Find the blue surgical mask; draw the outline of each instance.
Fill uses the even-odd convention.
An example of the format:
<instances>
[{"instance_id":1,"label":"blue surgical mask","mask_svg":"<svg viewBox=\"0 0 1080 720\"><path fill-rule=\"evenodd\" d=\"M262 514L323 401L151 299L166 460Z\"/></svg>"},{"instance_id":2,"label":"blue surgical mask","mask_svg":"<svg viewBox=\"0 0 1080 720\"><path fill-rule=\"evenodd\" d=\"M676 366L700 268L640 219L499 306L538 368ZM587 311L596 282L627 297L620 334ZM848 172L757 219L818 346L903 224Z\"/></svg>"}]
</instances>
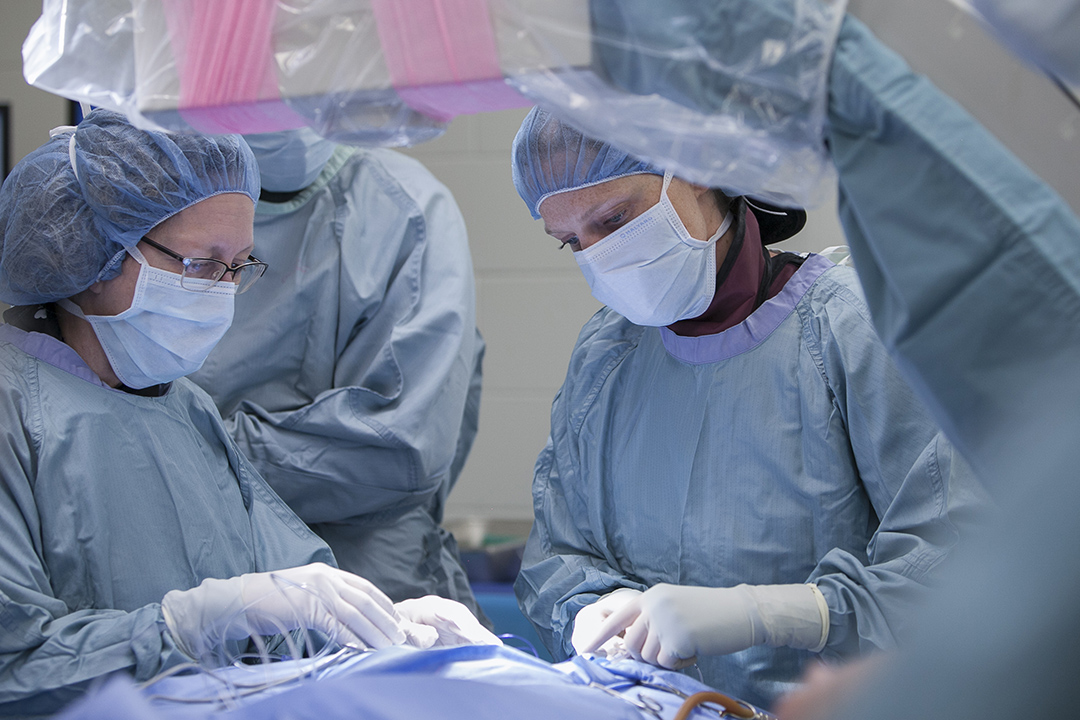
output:
<instances>
[{"instance_id":1,"label":"blue surgical mask","mask_svg":"<svg viewBox=\"0 0 1080 720\"><path fill-rule=\"evenodd\" d=\"M334 143L323 138L308 127L300 129L244 136L258 163L262 189L274 192L291 192L301 190L314 182L332 155L336 147Z\"/></svg>"},{"instance_id":2,"label":"blue surgical mask","mask_svg":"<svg viewBox=\"0 0 1080 720\"><path fill-rule=\"evenodd\" d=\"M661 327L681 320L699 316L707 310L715 294L717 269L715 244L731 226L733 214L728 212L715 234L703 241L692 237L671 203L667 192L673 175L666 173L659 202L636 218L598 242L574 254L595 298L638 325Z\"/></svg>"},{"instance_id":3,"label":"blue surgical mask","mask_svg":"<svg viewBox=\"0 0 1080 720\"><path fill-rule=\"evenodd\" d=\"M90 323L118 379L129 388L138 389L172 381L197 371L231 325L236 287L235 283L186 279L186 284L207 283L207 289L198 293L181 287L181 275L151 266L136 247L127 251L141 264L140 272L130 308L114 316L86 315L70 300L58 301L61 306Z\"/></svg>"}]
</instances>

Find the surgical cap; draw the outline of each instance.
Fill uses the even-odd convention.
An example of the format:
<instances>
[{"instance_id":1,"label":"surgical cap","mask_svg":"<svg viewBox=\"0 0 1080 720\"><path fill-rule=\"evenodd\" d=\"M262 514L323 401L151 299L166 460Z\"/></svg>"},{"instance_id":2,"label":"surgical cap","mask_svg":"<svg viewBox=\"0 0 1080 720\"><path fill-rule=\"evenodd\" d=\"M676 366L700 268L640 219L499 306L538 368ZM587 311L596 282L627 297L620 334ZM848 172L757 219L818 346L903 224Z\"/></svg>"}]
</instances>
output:
<instances>
[{"instance_id":1,"label":"surgical cap","mask_svg":"<svg viewBox=\"0 0 1080 720\"><path fill-rule=\"evenodd\" d=\"M538 107L534 107L526 117L515 138L512 153L513 181L519 194L528 206L533 218L540 219L539 206L550 195L594 185L621 177L638 174L664 175L664 170L600 141L585 136L579 131Z\"/></svg>"},{"instance_id":2,"label":"surgical cap","mask_svg":"<svg viewBox=\"0 0 1080 720\"><path fill-rule=\"evenodd\" d=\"M257 202L259 191L258 169L251 151L239 136L211 136L149 132L135 128L121 114L99 109L89 114L73 131L61 132L23 159L13 170L0 189L0 300L15 305L29 305L70 297L103 280L118 276L126 248L134 247L148 231L166 219L204 199L223 193L244 193Z\"/></svg>"}]
</instances>

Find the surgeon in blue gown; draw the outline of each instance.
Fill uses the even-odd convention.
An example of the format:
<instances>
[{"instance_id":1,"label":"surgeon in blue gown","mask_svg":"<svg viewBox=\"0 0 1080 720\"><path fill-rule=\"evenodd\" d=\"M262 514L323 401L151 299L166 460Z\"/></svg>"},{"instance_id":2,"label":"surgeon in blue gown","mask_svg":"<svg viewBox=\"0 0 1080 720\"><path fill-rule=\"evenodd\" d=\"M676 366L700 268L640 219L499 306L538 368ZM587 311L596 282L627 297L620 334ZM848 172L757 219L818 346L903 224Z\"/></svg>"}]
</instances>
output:
<instances>
[{"instance_id":1,"label":"surgeon in blue gown","mask_svg":"<svg viewBox=\"0 0 1080 720\"><path fill-rule=\"evenodd\" d=\"M241 651L249 635L277 635L289 629L314 629L318 638L362 648L468 641L448 627L470 628L481 641L496 642L458 603L433 597L395 605L369 581L336 568L331 551L271 490L233 442L209 396L182 376L195 369L232 323L234 296L258 280L266 265L252 256L252 217L259 186L254 159L242 138L144 133L113 112L95 110L76 128L64 129L18 164L0 190L0 300L10 303L0 335L0 716L48 717L102 676L124 671L140 681L184 662L221 662Z\"/></svg>"},{"instance_id":2,"label":"surgeon in blue gown","mask_svg":"<svg viewBox=\"0 0 1080 720\"><path fill-rule=\"evenodd\" d=\"M1080 489L1080 221L1054 191L1034 175L958 105L913 71L850 16L843 26L831 72L828 138L839 175L841 217L879 333L919 392L1008 512L994 518L958 560L953 581L922 612L923 632L918 643L872 668L860 668L834 687L822 681L814 714L790 717L897 718L910 716L902 707L913 696L932 716L958 718L1069 717L1080 707L1077 648L1080 643L1080 525L1076 520ZM989 15L1008 44L1061 78L1080 78L1080 13L1076 2L1025 5L1030 19L1010 24L1007 4L983 2L1001 12ZM1030 28L1056 16L1052 33L1036 33ZM838 711L841 698L861 696L854 704ZM896 213L898 207L921 209L915 214Z\"/></svg>"},{"instance_id":3,"label":"surgeon in blue gown","mask_svg":"<svg viewBox=\"0 0 1080 720\"><path fill-rule=\"evenodd\" d=\"M1023 165L966 112L884 46L855 18L845 17L829 70L826 139L838 173L839 214L877 332L903 373L1005 511L995 515L954 553L951 576L933 602L918 610L919 638L885 662L849 678L845 690L862 690L862 698L840 711L838 686L822 690L815 718L906 718L915 715L948 718L1072 717L1080 705L1080 661L1080 524L1076 520L1080 488L1080 221L1058 194ZM1030 62L1064 80L1080 79L1080 6L1074 0L1018 2L977 1L997 34ZM672 28L671 19L709 45L718 27L687 19L712 17L721 8L741 24L739 36L759 48L773 19L767 11L791 5L771 2L676 0L663 4L632 0L606 6L611 24L635 29ZM639 93L670 93L664 72L637 72L662 58L642 55L612 71L613 82ZM720 113L713 89L732 80L706 71L689 75L677 101L692 96L698 106Z\"/></svg>"},{"instance_id":4,"label":"surgeon in blue gown","mask_svg":"<svg viewBox=\"0 0 1080 720\"><path fill-rule=\"evenodd\" d=\"M595 296L607 305L581 330L564 383L552 406L550 439L537 461L533 489L535 520L516 589L522 607L556 657L597 650L677 668L696 662L706 683L765 707L794 684L813 657L845 658L898 645L910 632L910 614L963 530L979 513L984 492L902 378L876 336L854 272L816 255L773 254L764 244L790 234L761 203L697 186L581 133L538 108L525 119L513 146L514 179L519 193L550 234L571 248Z\"/></svg>"},{"instance_id":5,"label":"surgeon in blue gown","mask_svg":"<svg viewBox=\"0 0 1080 720\"><path fill-rule=\"evenodd\" d=\"M236 300L244 322L223 338L193 379L211 395L224 416L230 435L275 491L331 546L341 567L370 579L395 601L436 593L477 609L452 535L440 526L445 501L462 468L477 432L483 346L475 324L475 289L464 221L449 191L418 162L393 151L337 146L306 129L247 136L260 168L262 195L255 212L255 242L272 268L262 282Z\"/></svg>"}]
</instances>

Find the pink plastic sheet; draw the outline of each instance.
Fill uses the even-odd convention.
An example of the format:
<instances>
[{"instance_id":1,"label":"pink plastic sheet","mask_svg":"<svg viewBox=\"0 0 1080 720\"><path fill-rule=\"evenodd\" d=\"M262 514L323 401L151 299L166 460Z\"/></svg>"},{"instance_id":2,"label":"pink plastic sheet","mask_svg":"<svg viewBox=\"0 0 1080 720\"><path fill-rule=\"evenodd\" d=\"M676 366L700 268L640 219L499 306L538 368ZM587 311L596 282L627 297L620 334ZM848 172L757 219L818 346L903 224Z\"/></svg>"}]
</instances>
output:
<instances>
[{"instance_id":1,"label":"pink plastic sheet","mask_svg":"<svg viewBox=\"0 0 1080 720\"><path fill-rule=\"evenodd\" d=\"M266 132L302 127L307 122L282 102L273 58L272 34L277 0L162 0L172 44L177 58L180 81L179 112L193 128L209 133Z\"/></svg>"},{"instance_id":2,"label":"pink plastic sheet","mask_svg":"<svg viewBox=\"0 0 1080 720\"><path fill-rule=\"evenodd\" d=\"M384 55L393 85L403 100L418 111L442 121L448 121L457 115L527 106L533 104L505 83L486 0L371 0Z\"/></svg>"}]
</instances>

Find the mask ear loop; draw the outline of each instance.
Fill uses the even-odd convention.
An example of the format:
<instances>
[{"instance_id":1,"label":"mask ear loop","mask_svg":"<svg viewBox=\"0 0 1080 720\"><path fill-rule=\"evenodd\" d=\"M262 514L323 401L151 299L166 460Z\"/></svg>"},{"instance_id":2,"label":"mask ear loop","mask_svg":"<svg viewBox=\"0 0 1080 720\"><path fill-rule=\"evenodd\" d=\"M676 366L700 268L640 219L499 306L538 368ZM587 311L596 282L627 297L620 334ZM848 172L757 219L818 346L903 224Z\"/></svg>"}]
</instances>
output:
<instances>
[{"instance_id":1,"label":"mask ear loop","mask_svg":"<svg viewBox=\"0 0 1080 720\"><path fill-rule=\"evenodd\" d=\"M663 196L667 196L669 186L673 178L673 174L671 170L666 170L663 178L662 193Z\"/></svg>"},{"instance_id":2,"label":"mask ear loop","mask_svg":"<svg viewBox=\"0 0 1080 720\"><path fill-rule=\"evenodd\" d=\"M718 240L732 225L734 218L734 213L729 209L716 232L705 241L706 244L710 244ZM671 204L670 198L668 194L668 189L673 177L673 173L669 170L665 171L661 196L661 202L666 198L671 209L674 213L674 208ZM692 238L687 230L687 236ZM683 226L685 231L685 224Z\"/></svg>"},{"instance_id":3,"label":"mask ear loop","mask_svg":"<svg viewBox=\"0 0 1080 720\"><path fill-rule=\"evenodd\" d=\"M79 178L76 164L75 141L75 133L77 130L77 126L67 125L63 125L52 128L49 132L50 139L71 131L68 151L70 164L78 182Z\"/></svg>"},{"instance_id":4,"label":"mask ear loop","mask_svg":"<svg viewBox=\"0 0 1080 720\"><path fill-rule=\"evenodd\" d=\"M135 259L140 265L149 267L150 265L140 250L136 246L125 247L125 249L129 255Z\"/></svg>"},{"instance_id":5,"label":"mask ear loop","mask_svg":"<svg viewBox=\"0 0 1080 720\"><path fill-rule=\"evenodd\" d=\"M76 135L73 130L69 142L69 160L77 181L81 182L81 181L78 175L75 149Z\"/></svg>"},{"instance_id":6,"label":"mask ear loop","mask_svg":"<svg viewBox=\"0 0 1080 720\"><path fill-rule=\"evenodd\" d=\"M717 240L725 234L733 223L734 217L734 213L729 210L726 214L717 231L711 236L707 242L712 242Z\"/></svg>"},{"instance_id":7,"label":"mask ear loop","mask_svg":"<svg viewBox=\"0 0 1080 720\"><path fill-rule=\"evenodd\" d=\"M55 127L49 131L49 139L70 131L71 135L69 142L69 161L77 181L81 182L78 173L76 161L75 142L75 134L78 128L76 125L64 125ZM85 118L91 112L92 108L89 103L81 100L80 105L82 113L82 117Z\"/></svg>"},{"instance_id":8,"label":"mask ear loop","mask_svg":"<svg viewBox=\"0 0 1080 720\"><path fill-rule=\"evenodd\" d=\"M49 132L49 137L52 138L65 133L71 133L71 137L68 141L68 162L71 163L71 172L75 174L76 182L83 182L79 178L79 167L76 162L75 143L75 135L79 128L77 125L58 125ZM115 255L113 255L98 274L94 282L100 280L105 273L110 269L116 267L116 263L123 257L123 249ZM149 264L145 258L138 260L142 257L140 253L135 259L144 264ZM84 114L88 110L83 107Z\"/></svg>"}]
</instances>

